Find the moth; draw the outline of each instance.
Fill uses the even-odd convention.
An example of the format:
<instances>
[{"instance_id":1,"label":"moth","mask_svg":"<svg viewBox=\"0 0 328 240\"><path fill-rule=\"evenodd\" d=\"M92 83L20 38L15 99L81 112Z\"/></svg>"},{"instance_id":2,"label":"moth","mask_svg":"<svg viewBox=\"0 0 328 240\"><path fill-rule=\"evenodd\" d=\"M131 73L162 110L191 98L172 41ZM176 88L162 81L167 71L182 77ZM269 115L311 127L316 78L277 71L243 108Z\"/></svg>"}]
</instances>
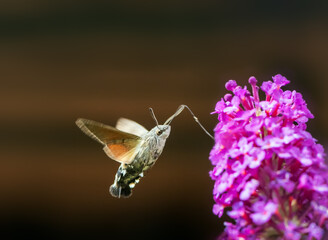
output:
<instances>
[{"instance_id":1,"label":"moth","mask_svg":"<svg viewBox=\"0 0 328 240\"><path fill-rule=\"evenodd\" d=\"M139 181L150 168L154 165L161 154L165 145L166 139L170 136L171 127L170 125L173 119L182 112L184 108L188 109L196 121L207 134L213 139L213 138L200 123L188 106L184 105L180 105L176 112L172 116L167 119L163 125L159 125L151 107L150 110L151 114L157 125L149 131L139 124L134 121L124 118L119 118L115 128L95 121L81 118L76 120L76 125L87 135L103 145L103 149L109 158L121 163L115 176L114 182L109 189L111 195L118 198L131 196L132 190Z\"/></svg>"}]
</instances>

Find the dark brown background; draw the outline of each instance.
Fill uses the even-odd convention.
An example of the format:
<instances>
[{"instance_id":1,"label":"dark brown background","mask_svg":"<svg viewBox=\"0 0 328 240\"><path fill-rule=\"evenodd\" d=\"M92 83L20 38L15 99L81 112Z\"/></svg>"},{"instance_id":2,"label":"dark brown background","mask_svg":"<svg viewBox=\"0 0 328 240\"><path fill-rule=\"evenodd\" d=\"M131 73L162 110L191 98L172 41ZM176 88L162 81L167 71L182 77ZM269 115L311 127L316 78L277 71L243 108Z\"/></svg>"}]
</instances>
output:
<instances>
[{"instance_id":1,"label":"dark brown background","mask_svg":"<svg viewBox=\"0 0 328 240\"><path fill-rule=\"evenodd\" d=\"M273 75L281 73L293 82L288 87L302 92L316 118L309 123L309 130L323 144L327 141L328 57L327 5L318 1L260 1L123 1L114 3L109 1L57 1L0 1L0 72L1 76L0 97L0 157L0 205L1 227L5 230L0 233L3 239L129 239L133 238L156 239L214 239L222 229L222 221L212 214L212 182L207 175L211 167L207 157L213 143L193 121L186 111L173 121L171 134L164 151L157 164L136 187L133 196L128 199L116 199L109 196L108 189L113 180L118 164L108 159L98 144L82 134L73 122L79 117L89 118L113 125L120 116L133 119L150 129L155 125L148 112L148 107L153 107L160 122L164 122L181 103L188 104L209 131L216 125L216 117L211 115L217 100L225 94L224 83L230 79L235 79L242 84L246 83L249 76L254 75L261 81L267 80Z\"/></svg>"}]
</instances>

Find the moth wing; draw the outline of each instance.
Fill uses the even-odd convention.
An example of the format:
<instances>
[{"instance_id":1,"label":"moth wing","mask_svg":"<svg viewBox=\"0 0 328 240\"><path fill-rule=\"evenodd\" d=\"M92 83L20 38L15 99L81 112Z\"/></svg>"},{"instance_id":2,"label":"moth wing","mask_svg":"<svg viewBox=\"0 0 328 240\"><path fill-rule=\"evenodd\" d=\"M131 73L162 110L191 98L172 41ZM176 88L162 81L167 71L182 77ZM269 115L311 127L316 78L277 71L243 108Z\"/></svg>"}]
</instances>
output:
<instances>
[{"instance_id":1,"label":"moth wing","mask_svg":"<svg viewBox=\"0 0 328 240\"><path fill-rule=\"evenodd\" d=\"M133 134L127 132L121 131L113 127L97 122L92 120L84 119L81 118L76 121L77 126L87 135L100 143L105 145L110 142L117 140L128 139L138 140L142 138Z\"/></svg>"},{"instance_id":2,"label":"moth wing","mask_svg":"<svg viewBox=\"0 0 328 240\"><path fill-rule=\"evenodd\" d=\"M141 136L147 133L149 131L141 125L134 121L124 118L119 118L116 125L116 128L122 131L139 136Z\"/></svg>"},{"instance_id":3,"label":"moth wing","mask_svg":"<svg viewBox=\"0 0 328 240\"><path fill-rule=\"evenodd\" d=\"M142 140L143 139L133 134L121 131L117 129L95 121L86 119L78 119L76 122L77 125L84 133L100 143L104 145L104 150L107 155L114 160L119 162L128 164L132 162L137 153L138 147Z\"/></svg>"},{"instance_id":4,"label":"moth wing","mask_svg":"<svg viewBox=\"0 0 328 240\"><path fill-rule=\"evenodd\" d=\"M112 159L121 163L130 164L134 159L138 152L139 146L141 140L135 141L124 140L124 142L120 142L110 143L105 146L104 146L103 150L104 150L108 157L112 158Z\"/></svg>"}]
</instances>

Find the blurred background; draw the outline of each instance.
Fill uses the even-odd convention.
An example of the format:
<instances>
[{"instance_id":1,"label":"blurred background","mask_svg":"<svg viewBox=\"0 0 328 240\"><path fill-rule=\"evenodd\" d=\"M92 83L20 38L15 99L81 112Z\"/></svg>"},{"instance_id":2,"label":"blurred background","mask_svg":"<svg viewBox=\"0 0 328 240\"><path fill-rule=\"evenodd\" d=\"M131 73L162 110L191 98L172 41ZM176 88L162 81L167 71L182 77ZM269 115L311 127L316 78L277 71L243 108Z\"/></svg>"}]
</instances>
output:
<instances>
[{"instance_id":1,"label":"blurred background","mask_svg":"<svg viewBox=\"0 0 328 240\"><path fill-rule=\"evenodd\" d=\"M213 143L186 111L173 121L171 134L163 153L154 167L136 187L130 199L115 199L109 195L108 188L112 183L119 164L107 158L100 145L83 134L73 123L79 117L89 118L114 126L119 117L131 118L149 129L155 126L147 108L152 107L161 124L182 104L188 104L205 127L211 131L217 123L216 116L210 115L216 103L225 94L224 83L232 78L244 85L252 74L261 82L280 72L293 82L285 88L301 91L316 119L309 121L309 132L327 147L328 97L328 26L327 3L319 1L189 1L145 1L90 1L64 0L51 1L29 0L0 1L0 117L0 213L1 239L207 239L214 239L223 230L223 221L212 214L212 182L207 174L212 167L208 159Z\"/></svg>"}]
</instances>

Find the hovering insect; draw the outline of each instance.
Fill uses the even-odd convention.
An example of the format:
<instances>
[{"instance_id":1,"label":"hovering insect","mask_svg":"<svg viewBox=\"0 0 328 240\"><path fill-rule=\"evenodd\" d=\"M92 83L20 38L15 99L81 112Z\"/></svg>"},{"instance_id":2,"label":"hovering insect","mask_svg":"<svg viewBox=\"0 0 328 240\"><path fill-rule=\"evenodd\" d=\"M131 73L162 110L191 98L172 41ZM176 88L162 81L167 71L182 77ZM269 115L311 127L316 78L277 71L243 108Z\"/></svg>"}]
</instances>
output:
<instances>
[{"instance_id":1,"label":"hovering insect","mask_svg":"<svg viewBox=\"0 0 328 240\"><path fill-rule=\"evenodd\" d=\"M103 145L103 149L107 155L110 158L121 163L116 174L115 179L109 190L112 196L120 198L121 197L129 197L132 193L132 189L144 174L148 170L153 166L163 150L167 138L168 138L171 129L170 124L174 118L182 112L184 108L188 109L194 118L194 119L209 136L213 139L213 136L210 135L197 119L188 106L184 105L180 105L176 112L169 118L166 121L163 125L159 125L151 107L150 110L151 114L157 125L149 131L139 124L131 120L125 118L121 118L117 120L116 128L91 120L79 118L76 122L77 126L86 134Z\"/></svg>"}]
</instances>

